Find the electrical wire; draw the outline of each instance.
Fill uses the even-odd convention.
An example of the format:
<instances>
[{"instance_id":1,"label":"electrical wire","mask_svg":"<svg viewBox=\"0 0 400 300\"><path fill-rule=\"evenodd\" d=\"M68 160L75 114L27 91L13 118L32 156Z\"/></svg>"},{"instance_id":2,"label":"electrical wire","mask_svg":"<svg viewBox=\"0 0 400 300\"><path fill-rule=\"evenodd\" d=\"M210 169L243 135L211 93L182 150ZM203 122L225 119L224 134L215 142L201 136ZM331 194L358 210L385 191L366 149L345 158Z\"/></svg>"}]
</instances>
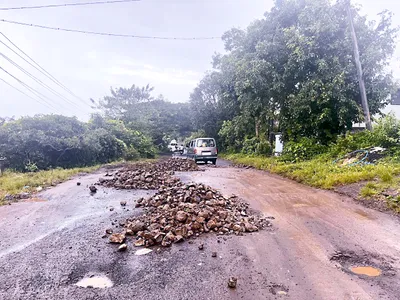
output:
<instances>
[{"instance_id":1,"label":"electrical wire","mask_svg":"<svg viewBox=\"0 0 400 300\"><path fill-rule=\"evenodd\" d=\"M44 106L53 110L54 109L45 103L41 102L29 95L24 92L11 84L4 80L5 79L0 78L0 81L4 82L6 84L12 88L18 91L29 98L32 99L40 104L42 104Z\"/></svg>"},{"instance_id":2,"label":"electrical wire","mask_svg":"<svg viewBox=\"0 0 400 300\"><path fill-rule=\"evenodd\" d=\"M26 62L44 75L56 84L66 91L85 105L92 109L92 106L90 105L84 100L78 96L69 89L59 81L52 75L42 67L32 58L21 49L7 37L4 33L0 32L1 35L17 49L31 61L35 64L33 64L23 57L13 49L6 44L0 40L0 43L4 45L10 50Z\"/></svg>"},{"instance_id":3,"label":"electrical wire","mask_svg":"<svg viewBox=\"0 0 400 300\"><path fill-rule=\"evenodd\" d=\"M79 109L79 108L75 103L71 101L67 98L53 89L49 86L33 75L27 71L26 70L11 59L2 53L0 51L0 56L1 56L5 59L11 64L17 68L25 74L44 87L48 90L49 90L58 97L59 97L66 101L70 104L75 106L75 107Z\"/></svg>"},{"instance_id":4,"label":"electrical wire","mask_svg":"<svg viewBox=\"0 0 400 300\"><path fill-rule=\"evenodd\" d=\"M122 3L135 2L139 2L142 0L112 0L108 1L102 1L88 2L76 3L56 4L45 5L31 6L11 7L0 7L0 11L15 10L32 9L53 8L63 7L74 6L83 6L90 5L109 4Z\"/></svg>"},{"instance_id":5,"label":"electrical wire","mask_svg":"<svg viewBox=\"0 0 400 300\"><path fill-rule=\"evenodd\" d=\"M119 37L132 38L145 39L168 40L207 40L222 39L218 36L210 37L173 37L151 36L140 35L122 34L102 32L87 31L83 30L72 29L53 27L43 25L33 24L15 21L0 19L1 23L2 22L19 25L39 28L52 30L59 31L63 31L76 33L96 35L106 36Z\"/></svg>"},{"instance_id":6,"label":"electrical wire","mask_svg":"<svg viewBox=\"0 0 400 300\"><path fill-rule=\"evenodd\" d=\"M5 79L0 78L1 81L18 91L26 96L43 105L46 106L46 107L56 111L56 112L60 113L57 109L46 101L39 97L37 97L43 101L44 102L42 102L27 94L21 90L4 80ZM1 67L0 68L0 69L16 80L21 84L24 86L27 85L12 75Z\"/></svg>"},{"instance_id":7,"label":"electrical wire","mask_svg":"<svg viewBox=\"0 0 400 300\"><path fill-rule=\"evenodd\" d=\"M45 95L35 89L31 87L27 84L22 81L15 76L10 73L0 66L0 70L4 71L7 74L18 82L34 94L39 98L55 109L57 110L57 108L53 106L52 101L52 100ZM50 102L46 101L49 100Z\"/></svg>"}]
</instances>

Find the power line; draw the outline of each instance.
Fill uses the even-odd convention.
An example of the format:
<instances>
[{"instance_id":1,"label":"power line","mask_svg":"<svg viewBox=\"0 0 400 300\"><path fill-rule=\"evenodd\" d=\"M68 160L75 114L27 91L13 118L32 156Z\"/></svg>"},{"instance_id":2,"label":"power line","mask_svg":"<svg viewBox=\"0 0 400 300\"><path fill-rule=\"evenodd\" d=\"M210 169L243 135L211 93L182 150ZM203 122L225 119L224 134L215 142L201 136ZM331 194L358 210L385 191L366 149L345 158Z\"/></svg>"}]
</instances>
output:
<instances>
[{"instance_id":1,"label":"power line","mask_svg":"<svg viewBox=\"0 0 400 300\"><path fill-rule=\"evenodd\" d=\"M0 80L1 81L3 82L12 88L18 91L23 94L29 98L30 98L39 103L40 104L41 104L47 107L53 109L48 105L46 104L41 102L29 95L24 92L16 87L12 85L3 79L1 77Z\"/></svg>"},{"instance_id":2,"label":"power line","mask_svg":"<svg viewBox=\"0 0 400 300\"><path fill-rule=\"evenodd\" d=\"M18 82L34 94L40 99L44 102L39 101L39 100L32 97L28 95L22 91L8 83L4 80L0 78L0 79L8 85L22 93L27 96L33 99L39 103L48 107L49 108L53 109L58 112L59 112L52 104L47 102L46 100L41 97L39 92L32 88L10 73L1 67L0 66L0 70L4 71L7 74ZM39 95L39 96L37 95L38 93Z\"/></svg>"},{"instance_id":3,"label":"power line","mask_svg":"<svg viewBox=\"0 0 400 300\"><path fill-rule=\"evenodd\" d=\"M0 70L4 71L7 74L18 82L34 94L39 98L55 109L57 110L57 108L52 105L51 102L49 104L46 99L50 100L49 101L53 101L40 92L31 87L27 84L25 83L21 80L4 69L5 68L0 67Z\"/></svg>"},{"instance_id":4,"label":"power line","mask_svg":"<svg viewBox=\"0 0 400 300\"><path fill-rule=\"evenodd\" d=\"M0 55L4 58L11 64L17 68L25 74L44 87L52 92L52 93L68 102L69 104L73 105L77 108L79 109L79 108L76 104L72 102L67 98L53 89L49 86L33 75L27 71L26 70L11 59L2 53L0 51Z\"/></svg>"},{"instance_id":5,"label":"power line","mask_svg":"<svg viewBox=\"0 0 400 300\"><path fill-rule=\"evenodd\" d=\"M34 27L39 28L52 30L59 31L63 31L77 33L96 35L106 36L119 37L131 38L146 39L169 40L206 40L221 39L221 37L213 36L215 37L173 37L151 36L138 35L124 34L111 33L103 32L98 32L81 30L62 28L46 26L45 25L31 24L22 22L0 19L1 22L9 23L18 25Z\"/></svg>"},{"instance_id":6,"label":"power line","mask_svg":"<svg viewBox=\"0 0 400 300\"><path fill-rule=\"evenodd\" d=\"M88 2L76 3L56 4L47 5L31 6L11 7L4 7L0 8L0 11L13 10L33 9L50 8L54 8L72 6L83 6L90 5L109 4L122 3L135 2L139 2L142 0L112 0L110 1L102 1Z\"/></svg>"},{"instance_id":7,"label":"power line","mask_svg":"<svg viewBox=\"0 0 400 300\"><path fill-rule=\"evenodd\" d=\"M37 62L21 49L7 37L4 33L0 32L1 35L17 49L31 61L36 65L34 65L23 57L10 47L6 44L0 40L0 42L4 45L10 50L26 62L44 75L56 84L62 88L66 91L71 95L80 101L91 108L93 107L88 104L81 98L74 93L59 81L52 75L37 63Z\"/></svg>"}]
</instances>

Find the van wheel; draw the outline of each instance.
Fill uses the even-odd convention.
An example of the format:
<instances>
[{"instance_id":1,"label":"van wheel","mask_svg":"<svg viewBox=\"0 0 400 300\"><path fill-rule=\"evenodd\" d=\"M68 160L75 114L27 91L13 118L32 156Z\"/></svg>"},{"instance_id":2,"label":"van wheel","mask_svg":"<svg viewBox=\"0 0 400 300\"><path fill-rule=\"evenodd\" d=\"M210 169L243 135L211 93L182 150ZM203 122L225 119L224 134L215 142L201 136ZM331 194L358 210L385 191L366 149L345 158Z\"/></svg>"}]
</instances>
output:
<instances>
[{"instance_id":1,"label":"van wheel","mask_svg":"<svg viewBox=\"0 0 400 300\"><path fill-rule=\"evenodd\" d=\"M211 161L213 165L216 165L216 161L218 160L214 159Z\"/></svg>"}]
</instances>

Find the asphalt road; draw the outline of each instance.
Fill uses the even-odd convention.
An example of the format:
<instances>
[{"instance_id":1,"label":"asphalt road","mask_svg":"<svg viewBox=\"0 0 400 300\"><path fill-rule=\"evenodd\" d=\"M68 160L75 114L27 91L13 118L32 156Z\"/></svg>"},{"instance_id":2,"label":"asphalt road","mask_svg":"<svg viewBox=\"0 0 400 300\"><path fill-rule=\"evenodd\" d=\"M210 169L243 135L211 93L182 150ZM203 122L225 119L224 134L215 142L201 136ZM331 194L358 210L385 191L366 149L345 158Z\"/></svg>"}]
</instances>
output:
<instances>
[{"instance_id":1,"label":"asphalt road","mask_svg":"<svg viewBox=\"0 0 400 300\"><path fill-rule=\"evenodd\" d=\"M264 215L274 217L272 229L241 236L219 237L211 234L195 240L192 244L185 242L160 251L153 247L154 252L136 257L134 248L128 240L129 251L120 252L103 237L106 227L119 231L118 222L141 212L133 207L136 199L150 194L150 191L118 191L101 187L95 195L90 195L87 186L103 175L104 171L68 181L39 194L41 201L21 203L0 207L0 299L250 299L294 299L298 300L323 299L387 299L394 300L400 298L400 236L399 223L397 218L361 206L349 199L334 193L312 189L279 177L251 169L236 169L223 162L218 168L206 167L204 171L178 174L183 181L195 181L211 185L228 195L235 193L249 202L252 208L261 211ZM83 278L95 275L106 276L113 283L112 287L101 289L80 287L75 284ZM383 272L378 278L351 273L350 266L367 266L378 268ZM238 278L237 288L233 291L226 286L230 275ZM125 209L119 205L120 200L125 200L129 203ZM198 243L205 243L204 251L198 250ZM219 253L216 258L211 256L212 251ZM77 180L81 182L81 186L76 185Z\"/></svg>"}]
</instances>

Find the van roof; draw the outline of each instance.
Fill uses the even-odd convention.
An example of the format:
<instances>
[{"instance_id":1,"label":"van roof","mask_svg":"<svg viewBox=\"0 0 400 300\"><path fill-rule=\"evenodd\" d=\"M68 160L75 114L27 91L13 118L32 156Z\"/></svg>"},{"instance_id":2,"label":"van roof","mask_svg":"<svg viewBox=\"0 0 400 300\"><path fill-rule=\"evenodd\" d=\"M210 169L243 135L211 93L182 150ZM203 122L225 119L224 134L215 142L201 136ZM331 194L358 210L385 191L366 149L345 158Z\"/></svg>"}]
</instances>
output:
<instances>
[{"instance_id":1,"label":"van roof","mask_svg":"<svg viewBox=\"0 0 400 300\"><path fill-rule=\"evenodd\" d=\"M214 138L207 137L203 137L201 138L197 138L194 140L205 139L213 139L214 141Z\"/></svg>"}]
</instances>

